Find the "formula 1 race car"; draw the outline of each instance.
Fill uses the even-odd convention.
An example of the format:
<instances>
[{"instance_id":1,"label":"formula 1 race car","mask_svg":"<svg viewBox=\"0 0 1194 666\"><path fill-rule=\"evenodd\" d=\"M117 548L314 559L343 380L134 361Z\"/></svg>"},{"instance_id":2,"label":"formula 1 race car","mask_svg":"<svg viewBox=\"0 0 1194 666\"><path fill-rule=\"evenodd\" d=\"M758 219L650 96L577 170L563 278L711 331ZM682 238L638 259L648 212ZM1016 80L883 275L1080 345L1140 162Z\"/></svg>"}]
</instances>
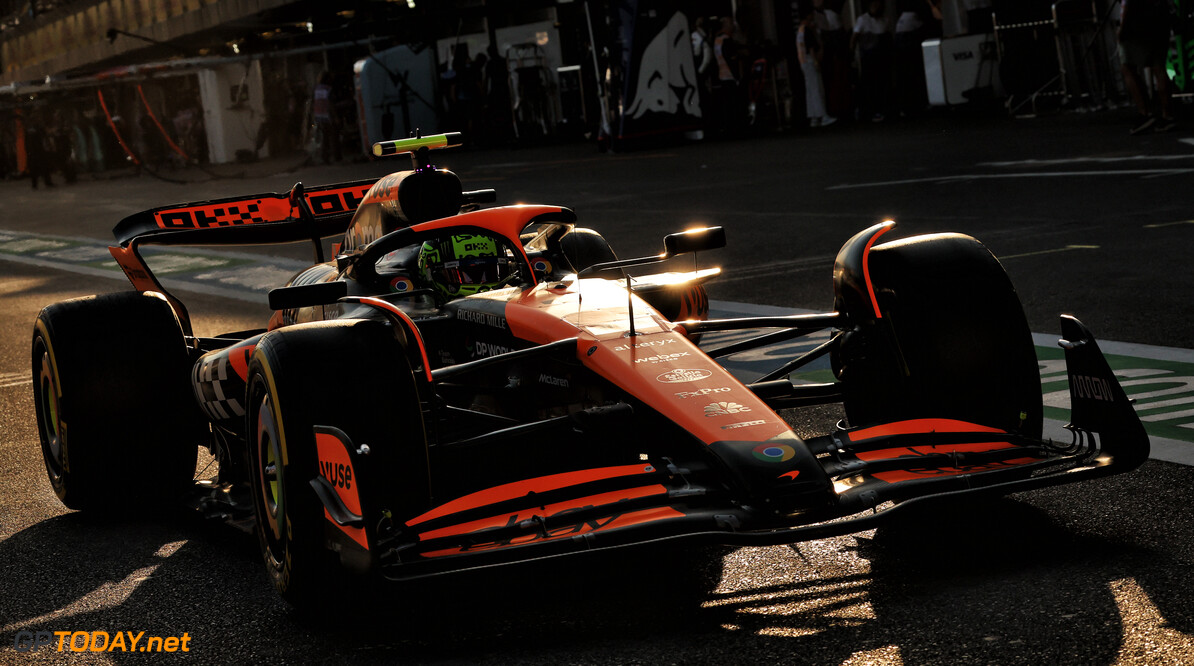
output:
<instances>
[{"instance_id":1,"label":"formula 1 race car","mask_svg":"<svg viewBox=\"0 0 1194 666\"><path fill-rule=\"evenodd\" d=\"M845 242L833 265L833 313L712 320L704 285L719 269L651 272L671 259L724 246L723 228L692 229L666 236L659 255L619 260L601 234L579 227L568 208L539 205L481 207L494 201L493 191L464 192L456 174L430 164L430 150L455 144L459 135L439 135L375 144L376 155L411 153L414 168L377 179L157 208L121 220L111 252L136 289L49 305L36 318L32 363L41 446L52 486L66 507L96 512L143 511L181 498L209 515L254 524L268 569L280 593L298 608L319 604L330 577L353 575L401 580L591 550L684 539L740 546L791 543L865 530L908 507L935 500L1002 494L1129 471L1148 458L1149 438L1091 335L1074 317L1060 320L1073 404L1069 442L1042 439L1042 392L1032 339L1018 297L997 259L973 237L943 233L877 243L895 224L889 221L866 229ZM265 329L195 337L186 307L160 284L139 254L144 245L241 245L308 241L315 245L316 263L268 295L274 315ZM829 341L748 384L734 377L717 359L828 329ZM802 440L785 419L796 408L842 402L846 419ZM827 355L836 382L796 383L788 375ZM763 329L757 336L704 350L695 343L702 333ZM218 475L196 480L197 447L206 447L218 463ZM325 260L323 238L340 237Z\"/></svg>"}]
</instances>

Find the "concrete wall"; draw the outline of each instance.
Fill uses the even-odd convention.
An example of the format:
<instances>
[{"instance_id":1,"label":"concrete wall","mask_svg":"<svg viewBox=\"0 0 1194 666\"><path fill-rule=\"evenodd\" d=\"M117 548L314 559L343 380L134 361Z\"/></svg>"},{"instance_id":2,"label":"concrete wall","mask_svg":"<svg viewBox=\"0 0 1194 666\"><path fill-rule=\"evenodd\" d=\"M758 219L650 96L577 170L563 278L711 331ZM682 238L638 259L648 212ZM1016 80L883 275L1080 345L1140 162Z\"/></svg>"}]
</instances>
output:
<instances>
[{"instance_id":1,"label":"concrete wall","mask_svg":"<svg viewBox=\"0 0 1194 666\"><path fill-rule=\"evenodd\" d=\"M212 163L225 163L235 161L237 150L247 150L255 152L259 158L267 156L268 146L264 144L259 152L255 150L256 138L265 119L263 79L259 60L242 64L224 65L200 71L198 76L204 120L208 140L209 158Z\"/></svg>"},{"instance_id":2,"label":"concrete wall","mask_svg":"<svg viewBox=\"0 0 1194 666\"><path fill-rule=\"evenodd\" d=\"M16 29L7 31L0 43L0 85L21 81L40 80L50 75L99 62L109 58L147 47L147 42L132 37L120 36L110 42L106 35L109 28L115 28L161 42L165 42L296 1L292 0L101 0L97 2L70 4L57 11L24 21Z\"/></svg>"}]
</instances>

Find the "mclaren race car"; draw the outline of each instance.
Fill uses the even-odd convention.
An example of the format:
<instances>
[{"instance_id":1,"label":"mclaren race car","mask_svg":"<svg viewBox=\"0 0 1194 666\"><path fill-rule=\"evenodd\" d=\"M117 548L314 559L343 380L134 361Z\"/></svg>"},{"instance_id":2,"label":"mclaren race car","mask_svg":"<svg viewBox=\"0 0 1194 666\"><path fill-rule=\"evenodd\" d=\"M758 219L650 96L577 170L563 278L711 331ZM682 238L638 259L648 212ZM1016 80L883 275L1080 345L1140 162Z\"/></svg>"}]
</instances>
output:
<instances>
[{"instance_id":1,"label":"mclaren race car","mask_svg":"<svg viewBox=\"0 0 1194 666\"><path fill-rule=\"evenodd\" d=\"M833 266L834 311L817 314L711 320L704 283L719 272L679 258L725 245L722 228L690 229L664 237L659 255L619 259L599 233L579 226L569 208L541 205L495 206L492 190L465 192L456 174L430 164L431 150L457 143L458 134L377 143L376 155L410 153L413 167L378 179L157 208L121 220L111 252L135 289L51 304L35 320L31 361L41 446L51 485L67 508L98 512L139 511L181 499L209 515L254 524L268 570L281 595L299 608L318 603L330 575L402 580L593 550L683 539L733 545L784 544L860 531L921 502L1000 494L1126 472L1148 458L1148 436L1090 333L1075 318L1061 317L1061 338L1069 373L1073 420L1065 442L1042 438L1042 391L1031 335L1013 286L992 253L968 235L935 234L879 243L895 224L884 221L846 241ZM316 261L268 296L274 315L265 328L210 337L194 336L187 307L159 283L139 252L146 245L243 245L311 241ZM827 342L746 384L718 359L828 330ZM841 403L846 418L802 439L785 419L794 408ZM789 375L826 356L835 382L796 382ZM750 329L759 334L721 345L696 345L703 334ZM218 475L195 479L200 446L218 462ZM338 239L325 258L323 238Z\"/></svg>"}]
</instances>

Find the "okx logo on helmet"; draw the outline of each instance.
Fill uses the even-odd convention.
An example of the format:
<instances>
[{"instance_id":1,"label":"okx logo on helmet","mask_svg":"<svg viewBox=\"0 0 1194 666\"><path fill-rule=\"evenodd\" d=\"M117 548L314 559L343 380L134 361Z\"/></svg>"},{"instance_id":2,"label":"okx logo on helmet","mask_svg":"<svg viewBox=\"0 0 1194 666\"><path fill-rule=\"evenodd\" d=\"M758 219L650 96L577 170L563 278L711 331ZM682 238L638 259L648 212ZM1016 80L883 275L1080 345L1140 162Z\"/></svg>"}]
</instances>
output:
<instances>
[{"instance_id":1,"label":"okx logo on helmet","mask_svg":"<svg viewBox=\"0 0 1194 666\"><path fill-rule=\"evenodd\" d=\"M418 265L423 278L428 281L440 296L446 299L458 298L494 289L503 286L512 274L511 262L498 242L489 236L474 234L459 234L424 242L418 256Z\"/></svg>"}]
</instances>

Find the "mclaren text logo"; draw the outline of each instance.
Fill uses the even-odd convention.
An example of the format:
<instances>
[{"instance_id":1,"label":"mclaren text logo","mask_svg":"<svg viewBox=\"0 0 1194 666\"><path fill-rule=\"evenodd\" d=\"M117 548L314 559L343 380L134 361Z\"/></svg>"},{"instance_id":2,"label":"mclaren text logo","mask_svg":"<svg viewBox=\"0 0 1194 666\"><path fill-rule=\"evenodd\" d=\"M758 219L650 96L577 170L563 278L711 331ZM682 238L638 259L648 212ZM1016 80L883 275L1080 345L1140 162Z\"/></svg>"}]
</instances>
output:
<instances>
[{"instance_id":1,"label":"mclaren text logo","mask_svg":"<svg viewBox=\"0 0 1194 666\"><path fill-rule=\"evenodd\" d=\"M542 384L563 388L567 388L571 385L567 379L553 376L545 374L540 374L538 381Z\"/></svg>"},{"instance_id":2,"label":"mclaren text logo","mask_svg":"<svg viewBox=\"0 0 1194 666\"><path fill-rule=\"evenodd\" d=\"M1109 402L1115 401L1111 383L1103 378L1080 375L1072 375L1071 383L1075 397Z\"/></svg>"},{"instance_id":3,"label":"mclaren text logo","mask_svg":"<svg viewBox=\"0 0 1194 666\"><path fill-rule=\"evenodd\" d=\"M765 420L754 420L752 421L739 422L723 426L720 429L727 430L735 429L765 424Z\"/></svg>"},{"instance_id":4,"label":"mclaren text logo","mask_svg":"<svg viewBox=\"0 0 1194 666\"><path fill-rule=\"evenodd\" d=\"M704 388L693 391L686 391L676 392L674 395L681 399L685 399L695 397L701 397L706 395L724 393L730 392L732 389L729 387L719 387L717 388Z\"/></svg>"},{"instance_id":5,"label":"mclaren text logo","mask_svg":"<svg viewBox=\"0 0 1194 666\"><path fill-rule=\"evenodd\" d=\"M648 363L655 364L673 361L683 357L690 356L690 352L677 352L679 353L665 354L661 354L653 356L633 359L635 363Z\"/></svg>"},{"instance_id":6,"label":"mclaren text logo","mask_svg":"<svg viewBox=\"0 0 1194 666\"><path fill-rule=\"evenodd\" d=\"M674 369L674 370L661 374L656 377L657 381L671 384L692 382L706 379L712 376L713 372L703 369Z\"/></svg>"},{"instance_id":7,"label":"mclaren text logo","mask_svg":"<svg viewBox=\"0 0 1194 666\"><path fill-rule=\"evenodd\" d=\"M752 411L750 408L734 402L714 402L704 407L704 415L707 417L713 417L731 415Z\"/></svg>"},{"instance_id":8,"label":"mclaren text logo","mask_svg":"<svg viewBox=\"0 0 1194 666\"><path fill-rule=\"evenodd\" d=\"M321 460L319 463L321 475L325 477L333 486L347 490L352 488L352 470L351 466L342 464L329 462Z\"/></svg>"}]
</instances>

